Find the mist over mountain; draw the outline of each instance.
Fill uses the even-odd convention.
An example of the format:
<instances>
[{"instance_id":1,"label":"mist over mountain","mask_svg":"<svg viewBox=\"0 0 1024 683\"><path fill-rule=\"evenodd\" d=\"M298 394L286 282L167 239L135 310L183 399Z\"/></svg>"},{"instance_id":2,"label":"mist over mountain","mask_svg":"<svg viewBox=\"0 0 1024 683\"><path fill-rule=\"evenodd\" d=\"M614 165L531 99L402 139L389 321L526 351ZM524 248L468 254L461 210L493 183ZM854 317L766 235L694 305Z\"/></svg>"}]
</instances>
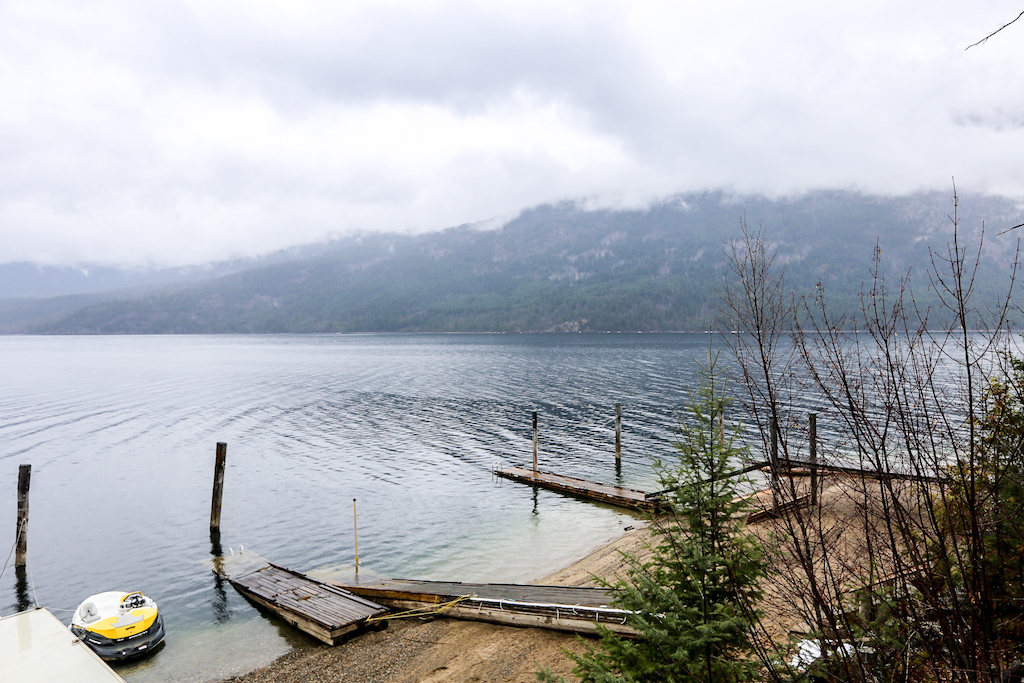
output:
<instances>
[{"instance_id":1,"label":"mist over mountain","mask_svg":"<svg viewBox=\"0 0 1024 683\"><path fill-rule=\"evenodd\" d=\"M0 332L54 334L223 333L651 331L703 330L712 325L724 276L726 244L739 235L743 219L775 243L794 292L806 292L821 283L836 308L854 315L863 283L868 280L876 242L880 247L880 265L891 281L910 273L919 303L932 304L925 273L935 249L942 254L952 233L952 202L947 192L892 198L868 196L847 192L815 192L791 199L774 200L714 193L684 195L640 211L587 210L573 203L536 207L495 231L464 226L417 236L375 234L347 238L250 262L217 266L231 272L195 282L199 267L190 271L191 280L164 283L164 288L34 300L0 299ZM983 220L987 226L982 266L977 281L980 302L994 305L1016 250L1016 234L995 234L1024 221L1024 207L1008 199L971 195L960 199L961 240L976 245Z\"/></svg>"},{"instance_id":2,"label":"mist over mountain","mask_svg":"<svg viewBox=\"0 0 1024 683\"><path fill-rule=\"evenodd\" d=\"M195 265L175 267L118 267L107 265L52 265L18 262L0 264L0 299L56 297L71 295L82 295L118 292L118 298L151 289L186 286L200 281L271 264L314 257L333 250L331 242L297 246L258 257L237 258Z\"/></svg>"}]
</instances>

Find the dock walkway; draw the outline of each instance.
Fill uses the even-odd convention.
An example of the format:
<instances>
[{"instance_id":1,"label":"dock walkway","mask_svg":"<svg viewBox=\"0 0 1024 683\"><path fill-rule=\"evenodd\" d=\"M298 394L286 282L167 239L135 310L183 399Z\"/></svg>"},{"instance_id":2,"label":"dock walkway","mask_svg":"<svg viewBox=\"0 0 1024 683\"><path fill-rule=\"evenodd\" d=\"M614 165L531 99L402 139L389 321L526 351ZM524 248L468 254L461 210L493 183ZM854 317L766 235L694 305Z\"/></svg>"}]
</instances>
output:
<instances>
[{"instance_id":1,"label":"dock walkway","mask_svg":"<svg viewBox=\"0 0 1024 683\"><path fill-rule=\"evenodd\" d=\"M494 474L522 483L624 507L649 511L655 511L663 505L659 496L634 489L598 483L561 475L515 466L496 470Z\"/></svg>"},{"instance_id":2,"label":"dock walkway","mask_svg":"<svg viewBox=\"0 0 1024 683\"><path fill-rule=\"evenodd\" d=\"M72 681L76 683L124 683L123 679L108 666L101 658L79 639L56 617L46 609L38 608L0 618L0 680L21 683L45 683L55 681Z\"/></svg>"},{"instance_id":3,"label":"dock walkway","mask_svg":"<svg viewBox=\"0 0 1024 683\"><path fill-rule=\"evenodd\" d=\"M242 595L269 610L291 624L329 645L335 645L341 642L346 634L366 625L368 619L381 616L389 612L386 607L354 594L337 586L313 579L303 574L272 563L252 553L220 559L219 567L215 564L215 570L225 576Z\"/></svg>"},{"instance_id":4,"label":"dock walkway","mask_svg":"<svg viewBox=\"0 0 1024 683\"><path fill-rule=\"evenodd\" d=\"M551 586L521 584L491 584L394 579L370 583L350 584L336 584L351 592L380 602L396 609L419 610L444 606L443 616L525 627L538 627L580 633L595 633L598 622L614 632L626 635L636 635L635 630L626 625L627 611L609 606L612 600L612 592L602 588Z\"/></svg>"}]
</instances>

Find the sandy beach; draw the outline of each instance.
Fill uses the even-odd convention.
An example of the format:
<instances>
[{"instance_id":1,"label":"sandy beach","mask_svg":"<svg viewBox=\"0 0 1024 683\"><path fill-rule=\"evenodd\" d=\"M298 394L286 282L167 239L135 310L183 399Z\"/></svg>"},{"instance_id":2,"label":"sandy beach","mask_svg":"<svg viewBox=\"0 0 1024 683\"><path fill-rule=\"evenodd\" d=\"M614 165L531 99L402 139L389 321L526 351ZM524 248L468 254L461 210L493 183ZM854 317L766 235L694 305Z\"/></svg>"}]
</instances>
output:
<instances>
[{"instance_id":1,"label":"sandy beach","mask_svg":"<svg viewBox=\"0 0 1024 683\"><path fill-rule=\"evenodd\" d=\"M476 622L440 618L436 619L391 620L387 629L363 634L335 648L319 644L312 640L265 667L244 675L226 679L231 683L332 683L338 681L384 683L488 681L525 683L535 681L535 672L542 666L561 674L568 674L573 666L562 650L580 650L576 635L535 628L519 628ZM623 569L620 550L642 555L648 534L644 526L633 529L602 545L556 572L537 578L534 583L543 585L592 586L594 575L610 579Z\"/></svg>"}]
</instances>

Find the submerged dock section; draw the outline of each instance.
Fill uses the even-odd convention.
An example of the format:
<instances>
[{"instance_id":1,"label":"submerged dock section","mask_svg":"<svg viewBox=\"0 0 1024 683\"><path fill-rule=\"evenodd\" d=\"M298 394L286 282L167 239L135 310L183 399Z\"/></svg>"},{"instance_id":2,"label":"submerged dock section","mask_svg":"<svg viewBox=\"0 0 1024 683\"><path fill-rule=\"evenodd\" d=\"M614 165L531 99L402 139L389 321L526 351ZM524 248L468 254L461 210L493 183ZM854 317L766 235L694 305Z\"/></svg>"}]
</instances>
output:
<instances>
[{"instance_id":1,"label":"submerged dock section","mask_svg":"<svg viewBox=\"0 0 1024 683\"><path fill-rule=\"evenodd\" d=\"M421 611L447 617L525 627L536 627L580 633L596 633L596 623L622 635L637 635L626 623L629 612L609 606L612 599L611 591L599 588L548 586L513 584L488 584L395 579L361 584L336 584L351 592L387 605L395 609Z\"/></svg>"},{"instance_id":2,"label":"submerged dock section","mask_svg":"<svg viewBox=\"0 0 1024 683\"><path fill-rule=\"evenodd\" d=\"M242 595L307 633L329 645L337 645L348 634L367 625L369 621L387 614L389 610L385 607L339 587L316 580L298 572L282 567L249 552L215 559L215 571L225 576Z\"/></svg>"},{"instance_id":3,"label":"submerged dock section","mask_svg":"<svg viewBox=\"0 0 1024 683\"><path fill-rule=\"evenodd\" d=\"M640 510L655 511L663 507L664 503L658 494L649 494L639 490L599 483L522 467L509 467L495 470L496 475L522 483L605 503Z\"/></svg>"}]
</instances>

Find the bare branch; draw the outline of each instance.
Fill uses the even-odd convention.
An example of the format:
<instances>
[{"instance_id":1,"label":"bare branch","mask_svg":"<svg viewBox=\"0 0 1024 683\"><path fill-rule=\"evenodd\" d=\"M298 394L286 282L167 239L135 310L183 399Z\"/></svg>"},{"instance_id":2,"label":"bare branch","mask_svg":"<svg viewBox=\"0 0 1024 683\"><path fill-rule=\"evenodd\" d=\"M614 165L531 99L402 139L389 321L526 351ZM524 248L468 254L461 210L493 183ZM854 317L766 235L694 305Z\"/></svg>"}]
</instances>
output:
<instances>
[{"instance_id":1,"label":"bare branch","mask_svg":"<svg viewBox=\"0 0 1024 683\"><path fill-rule=\"evenodd\" d=\"M806 436L792 418L791 401L827 410L828 440L815 430L816 458L850 465L849 472L825 483L816 508L781 511L770 521L756 520L772 570L771 613L811 640L832 644L826 680L874 681L890 683L987 683L998 680L1003 669L1016 658L1024 629L1018 606L1024 599L1024 553L1024 359L1014 358L1008 315L1016 309L1011 298L1021 266L1019 242L1003 292L991 310L990 292L977 280L984 271L985 230L965 241L954 183L951 239L944 249L933 250L925 273L930 292L915 297L909 275L886 281L877 244L870 280L862 286L861 312L853 330L829 308L824 284L798 299L799 310L793 310L773 245L760 230L730 244L724 300L730 342L760 432L777 416L781 442L796 456ZM757 500L766 511L776 495L792 502L810 486L790 467ZM928 314L933 297L943 318L929 326ZM870 661L859 650L866 643L873 649Z\"/></svg>"},{"instance_id":2,"label":"bare branch","mask_svg":"<svg viewBox=\"0 0 1024 683\"><path fill-rule=\"evenodd\" d=\"M985 43L989 39L1011 25L1023 17L1024 17L1024 11L1022 11L1016 18L1005 24L975 43L968 46L965 51L975 46Z\"/></svg>"},{"instance_id":3,"label":"bare branch","mask_svg":"<svg viewBox=\"0 0 1024 683\"><path fill-rule=\"evenodd\" d=\"M1006 229L996 234L998 235L996 236L1000 236L1018 228L1024 227L1024 223L1019 224Z\"/></svg>"}]
</instances>

